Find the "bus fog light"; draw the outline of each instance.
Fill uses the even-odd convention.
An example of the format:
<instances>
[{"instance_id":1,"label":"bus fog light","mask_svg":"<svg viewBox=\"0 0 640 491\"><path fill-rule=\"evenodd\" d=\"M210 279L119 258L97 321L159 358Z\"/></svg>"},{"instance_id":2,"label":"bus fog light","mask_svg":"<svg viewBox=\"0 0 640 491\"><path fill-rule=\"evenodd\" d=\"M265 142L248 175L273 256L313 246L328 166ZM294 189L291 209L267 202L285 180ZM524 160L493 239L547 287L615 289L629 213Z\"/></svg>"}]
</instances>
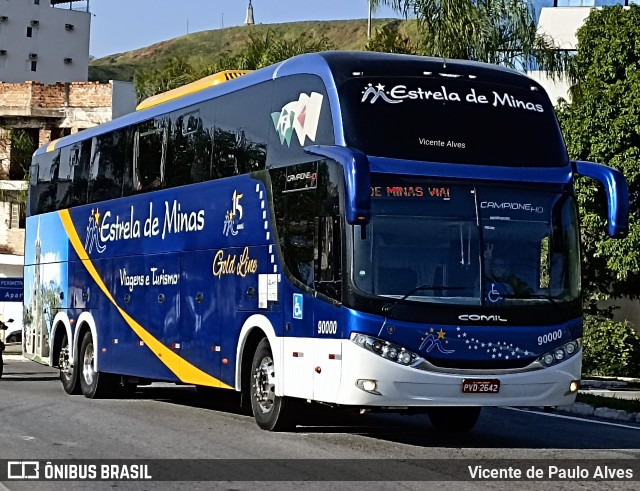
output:
<instances>
[{"instance_id":1,"label":"bus fog light","mask_svg":"<svg viewBox=\"0 0 640 491\"><path fill-rule=\"evenodd\" d=\"M364 390L371 392L371 391L375 391L377 387L377 383L373 380L367 380L363 381L363 386Z\"/></svg>"},{"instance_id":2,"label":"bus fog light","mask_svg":"<svg viewBox=\"0 0 640 491\"><path fill-rule=\"evenodd\" d=\"M356 386L362 390L369 393L379 395L381 394L377 390L377 381L370 379L358 379L356 382Z\"/></svg>"},{"instance_id":3,"label":"bus fog light","mask_svg":"<svg viewBox=\"0 0 640 491\"><path fill-rule=\"evenodd\" d=\"M578 380L574 380L570 382L569 392L573 393L577 391L579 391L578 390L580 386L580 381Z\"/></svg>"}]
</instances>

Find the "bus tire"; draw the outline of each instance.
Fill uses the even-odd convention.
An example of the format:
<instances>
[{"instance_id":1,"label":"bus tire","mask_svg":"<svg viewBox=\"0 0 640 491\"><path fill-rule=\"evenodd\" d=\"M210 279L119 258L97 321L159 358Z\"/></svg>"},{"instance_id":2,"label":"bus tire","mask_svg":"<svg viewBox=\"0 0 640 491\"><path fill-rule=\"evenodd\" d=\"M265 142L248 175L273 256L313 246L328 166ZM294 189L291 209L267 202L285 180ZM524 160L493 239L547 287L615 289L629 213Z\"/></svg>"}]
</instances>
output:
<instances>
[{"instance_id":1,"label":"bus tire","mask_svg":"<svg viewBox=\"0 0 640 491\"><path fill-rule=\"evenodd\" d=\"M97 355L91 332L87 331L84 336L81 344L79 360L78 359L80 369L79 378L82 393L86 397L91 399L108 397L113 394L115 387L114 376L94 370L94 357Z\"/></svg>"},{"instance_id":2,"label":"bus tire","mask_svg":"<svg viewBox=\"0 0 640 491\"><path fill-rule=\"evenodd\" d=\"M69 354L69 344L66 332L63 336L58 359L58 366L60 370L59 376L64 390L68 394L73 395L80 394L81 392L78 375L77 364L72 364Z\"/></svg>"},{"instance_id":3,"label":"bus tire","mask_svg":"<svg viewBox=\"0 0 640 491\"><path fill-rule=\"evenodd\" d=\"M268 341L265 337L259 343L254 354L251 372L250 394L253 413L256 422L260 428L270 431L286 431L295 427L295 421L293 417L293 400L275 395L275 372L272 351Z\"/></svg>"},{"instance_id":4,"label":"bus tire","mask_svg":"<svg viewBox=\"0 0 640 491\"><path fill-rule=\"evenodd\" d=\"M428 409L428 414L431 424L437 431L453 433L458 433L470 431L475 425L479 417L481 411L481 407L436 407Z\"/></svg>"}]
</instances>

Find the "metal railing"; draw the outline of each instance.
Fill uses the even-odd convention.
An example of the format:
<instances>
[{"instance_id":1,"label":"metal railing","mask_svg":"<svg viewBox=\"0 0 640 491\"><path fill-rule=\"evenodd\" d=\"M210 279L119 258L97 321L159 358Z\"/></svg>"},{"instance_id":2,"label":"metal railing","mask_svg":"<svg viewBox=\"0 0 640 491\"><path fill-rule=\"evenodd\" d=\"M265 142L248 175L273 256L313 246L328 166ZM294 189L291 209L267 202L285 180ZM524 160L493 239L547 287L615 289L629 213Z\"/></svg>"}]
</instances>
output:
<instances>
[{"instance_id":1,"label":"metal railing","mask_svg":"<svg viewBox=\"0 0 640 491\"><path fill-rule=\"evenodd\" d=\"M71 10L76 11L89 12L90 0L51 0L51 6L55 8Z\"/></svg>"}]
</instances>

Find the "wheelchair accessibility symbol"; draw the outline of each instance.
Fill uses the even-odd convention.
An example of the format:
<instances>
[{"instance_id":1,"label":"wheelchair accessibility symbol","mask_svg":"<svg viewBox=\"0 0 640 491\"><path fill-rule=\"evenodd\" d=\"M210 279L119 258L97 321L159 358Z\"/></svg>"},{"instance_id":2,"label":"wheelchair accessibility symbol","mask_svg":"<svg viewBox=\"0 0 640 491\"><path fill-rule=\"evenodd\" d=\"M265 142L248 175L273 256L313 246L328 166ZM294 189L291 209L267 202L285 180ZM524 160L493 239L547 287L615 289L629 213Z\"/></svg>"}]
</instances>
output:
<instances>
[{"instance_id":1,"label":"wheelchair accessibility symbol","mask_svg":"<svg viewBox=\"0 0 640 491\"><path fill-rule=\"evenodd\" d=\"M507 296L510 292L509 287L503 284L499 283L488 283L486 290L486 297L488 302L496 304L499 303L504 302L506 294Z\"/></svg>"},{"instance_id":2,"label":"wheelchair accessibility symbol","mask_svg":"<svg viewBox=\"0 0 640 491\"><path fill-rule=\"evenodd\" d=\"M303 319L303 294L293 293L293 319Z\"/></svg>"}]
</instances>

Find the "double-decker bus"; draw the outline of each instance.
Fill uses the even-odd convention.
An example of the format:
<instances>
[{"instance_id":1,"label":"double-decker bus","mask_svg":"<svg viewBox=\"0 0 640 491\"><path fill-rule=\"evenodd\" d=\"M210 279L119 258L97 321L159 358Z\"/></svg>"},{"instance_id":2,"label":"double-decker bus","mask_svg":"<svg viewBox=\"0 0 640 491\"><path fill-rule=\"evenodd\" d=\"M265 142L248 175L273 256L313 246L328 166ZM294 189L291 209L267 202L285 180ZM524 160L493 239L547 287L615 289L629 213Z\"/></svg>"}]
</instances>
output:
<instances>
[{"instance_id":1,"label":"double-decker bus","mask_svg":"<svg viewBox=\"0 0 640 491\"><path fill-rule=\"evenodd\" d=\"M93 398L130 390L139 384L160 381L240 391L242 405L263 429L278 430L293 426L305 402L319 402L338 407L428 414L434 427L451 430L472 429L483 406L558 406L573 403L580 382L582 326L579 227L573 184L578 173L603 181L608 203L608 234L624 238L628 224L627 183L619 172L599 164L570 161L550 100L538 84L516 71L479 63L364 52L326 52L299 56L217 85L202 83L148 100L136 112L37 149L31 170L25 257L25 353L59 368L64 391Z\"/></svg>"}]
</instances>

